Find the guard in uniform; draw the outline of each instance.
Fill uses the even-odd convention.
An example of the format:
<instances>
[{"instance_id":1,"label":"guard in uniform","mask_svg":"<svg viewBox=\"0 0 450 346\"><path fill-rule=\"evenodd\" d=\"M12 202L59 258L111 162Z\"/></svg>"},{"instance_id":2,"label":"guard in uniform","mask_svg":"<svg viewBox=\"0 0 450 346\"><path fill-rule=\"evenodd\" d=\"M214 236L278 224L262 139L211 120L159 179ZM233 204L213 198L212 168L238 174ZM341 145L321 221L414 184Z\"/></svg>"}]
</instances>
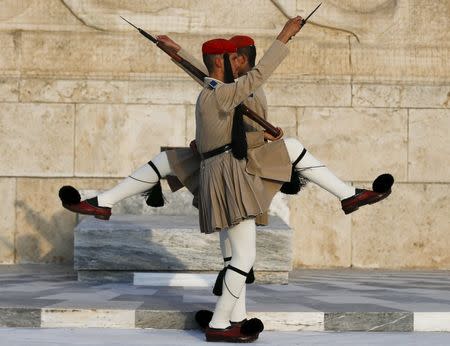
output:
<instances>
[{"instance_id":1,"label":"guard in uniform","mask_svg":"<svg viewBox=\"0 0 450 346\"><path fill-rule=\"evenodd\" d=\"M366 204L374 203L386 197L390 193L391 177L384 176L374 182L373 191L356 189L344 184L308 153L296 139L279 140L259 130L249 136L241 114L236 110L236 106L257 94L258 90L287 54L286 42L301 28L301 18L297 17L288 21L278 37L255 68L234 81L237 76L238 57L236 45L228 40L215 40L206 42L203 46L204 60L210 75L205 81L206 86L198 98L196 112L196 144L199 155L200 170L191 187L188 180L196 175L188 172L185 177L176 174L181 182L198 196L201 232L208 233L218 231L227 232L233 254L223 278L223 293L220 297L206 333L207 339L213 341L251 341L257 338L263 327L261 321L256 319L230 324L231 314L238 300L250 269L253 265L255 254L255 217L266 212L275 193L292 177L292 165L305 176L340 198L344 212L349 213ZM175 173L170 160L171 151L158 154L152 161L139 169L115 188L89 200L81 201L78 192L70 187L63 187L59 193L64 207L72 211L90 215L109 220L113 200L119 200L144 191L157 184L162 177ZM107 198L111 190L115 198Z\"/></svg>"}]
</instances>

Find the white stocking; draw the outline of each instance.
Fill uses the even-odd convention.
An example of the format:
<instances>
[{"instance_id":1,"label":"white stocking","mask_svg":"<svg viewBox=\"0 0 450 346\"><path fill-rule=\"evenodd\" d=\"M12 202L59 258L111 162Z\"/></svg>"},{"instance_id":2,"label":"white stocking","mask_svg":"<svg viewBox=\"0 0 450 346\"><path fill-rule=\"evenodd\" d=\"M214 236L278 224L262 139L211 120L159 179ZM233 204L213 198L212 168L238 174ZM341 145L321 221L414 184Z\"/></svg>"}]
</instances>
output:
<instances>
[{"instance_id":1,"label":"white stocking","mask_svg":"<svg viewBox=\"0 0 450 346\"><path fill-rule=\"evenodd\" d=\"M112 208L114 204L126 198L146 191L155 185L159 180L158 176L152 167L147 163L138 169L113 188L102 193L97 196L99 206ZM161 177L164 177L172 172L171 171L166 152L161 152L151 160L160 173Z\"/></svg>"},{"instance_id":2,"label":"white stocking","mask_svg":"<svg viewBox=\"0 0 450 346\"><path fill-rule=\"evenodd\" d=\"M355 193L355 188L345 183L336 176L325 166L307 151L301 160L297 163L296 168L298 168L301 175L337 197L341 200L353 196ZM286 147L288 151L291 162L295 161L303 151L304 147L297 139L293 138L284 139Z\"/></svg>"},{"instance_id":3,"label":"white stocking","mask_svg":"<svg viewBox=\"0 0 450 346\"><path fill-rule=\"evenodd\" d=\"M241 222L227 231L231 246L232 254L233 254L230 265L248 274L254 263L256 254L256 227L254 219L246 219ZM232 313L239 296L244 293L243 288L245 285L246 276L240 274L228 268L225 275L223 284L222 295L218 299L212 319L209 325L212 328L225 328L229 326Z\"/></svg>"},{"instance_id":4,"label":"white stocking","mask_svg":"<svg viewBox=\"0 0 450 346\"><path fill-rule=\"evenodd\" d=\"M239 322L247 318L246 307L246 285L244 285L242 289L238 300L237 300L233 310L231 314L230 321L233 322ZM222 255L224 259L224 268L230 263L230 260L225 261L225 259L228 259L232 257L231 245L229 239L227 230L223 230L219 233L220 235L220 244Z\"/></svg>"}]
</instances>

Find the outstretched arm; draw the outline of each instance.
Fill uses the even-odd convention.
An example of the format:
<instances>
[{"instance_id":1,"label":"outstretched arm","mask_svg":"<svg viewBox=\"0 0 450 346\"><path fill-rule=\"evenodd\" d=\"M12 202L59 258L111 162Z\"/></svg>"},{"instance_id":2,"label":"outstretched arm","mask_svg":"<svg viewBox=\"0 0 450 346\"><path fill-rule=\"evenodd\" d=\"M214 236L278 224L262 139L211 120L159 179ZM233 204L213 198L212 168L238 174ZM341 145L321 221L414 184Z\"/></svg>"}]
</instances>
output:
<instances>
[{"instance_id":1,"label":"outstretched arm","mask_svg":"<svg viewBox=\"0 0 450 346\"><path fill-rule=\"evenodd\" d=\"M285 25L271 46L264 55L259 62L251 71L237 79L235 83L222 84L215 89L215 93L220 109L226 112L229 112L246 99L252 93L266 81L288 54L288 49L286 44L295 34L299 32L302 26L302 18L298 16L287 21Z\"/></svg>"}]
</instances>

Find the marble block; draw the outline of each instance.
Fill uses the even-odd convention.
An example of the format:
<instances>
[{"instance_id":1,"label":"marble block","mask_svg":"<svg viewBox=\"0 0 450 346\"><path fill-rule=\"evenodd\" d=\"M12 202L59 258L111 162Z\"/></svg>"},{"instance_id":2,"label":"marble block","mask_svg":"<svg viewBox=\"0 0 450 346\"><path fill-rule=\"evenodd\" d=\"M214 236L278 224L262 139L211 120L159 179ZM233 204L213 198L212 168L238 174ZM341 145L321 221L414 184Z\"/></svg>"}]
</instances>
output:
<instances>
[{"instance_id":1,"label":"marble block","mask_svg":"<svg viewBox=\"0 0 450 346\"><path fill-rule=\"evenodd\" d=\"M23 308L2 308L0 315L0 327L18 327L33 328L40 327L41 323L41 309Z\"/></svg>"},{"instance_id":2,"label":"marble block","mask_svg":"<svg viewBox=\"0 0 450 346\"><path fill-rule=\"evenodd\" d=\"M157 329L161 328L166 329L197 329L198 325L195 321L194 312L177 311L156 311L152 310L138 309L135 313L136 328L153 328Z\"/></svg>"},{"instance_id":3,"label":"marble block","mask_svg":"<svg viewBox=\"0 0 450 346\"><path fill-rule=\"evenodd\" d=\"M325 331L364 331L393 332L409 332L413 331L413 312L363 312L337 313L326 313L324 321L325 325Z\"/></svg>"},{"instance_id":4,"label":"marble block","mask_svg":"<svg viewBox=\"0 0 450 346\"><path fill-rule=\"evenodd\" d=\"M220 249L218 233L206 235L199 232L198 218L194 215L176 215L172 216L160 215L147 216L129 215L118 215L111 218L109 222L100 221L88 216L80 222L75 229L74 266L77 271L134 271L216 271L221 269L223 265ZM291 248L292 230L278 217L272 215L270 225L265 227L257 227L257 257L255 265L255 271L288 273L292 268L292 252Z\"/></svg>"},{"instance_id":5,"label":"marble block","mask_svg":"<svg viewBox=\"0 0 450 346\"><path fill-rule=\"evenodd\" d=\"M47 308L42 310L41 327L46 328L135 328L135 314L134 310L90 309L51 309Z\"/></svg>"},{"instance_id":6,"label":"marble block","mask_svg":"<svg viewBox=\"0 0 450 346\"><path fill-rule=\"evenodd\" d=\"M450 332L450 312L414 312L414 331L441 331Z\"/></svg>"}]
</instances>

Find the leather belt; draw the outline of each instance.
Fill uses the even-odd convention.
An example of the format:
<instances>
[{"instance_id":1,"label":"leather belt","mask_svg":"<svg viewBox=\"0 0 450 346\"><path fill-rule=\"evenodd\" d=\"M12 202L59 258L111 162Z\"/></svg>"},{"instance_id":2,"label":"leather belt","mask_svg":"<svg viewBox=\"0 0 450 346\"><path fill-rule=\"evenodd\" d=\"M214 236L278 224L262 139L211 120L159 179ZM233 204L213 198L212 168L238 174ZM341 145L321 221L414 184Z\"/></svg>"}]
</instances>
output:
<instances>
[{"instance_id":1,"label":"leather belt","mask_svg":"<svg viewBox=\"0 0 450 346\"><path fill-rule=\"evenodd\" d=\"M220 154L232 149L231 144L227 144L223 146L212 150L204 153L200 153L201 160L205 160L212 157Z\"/></svg>"}]
</instances>

